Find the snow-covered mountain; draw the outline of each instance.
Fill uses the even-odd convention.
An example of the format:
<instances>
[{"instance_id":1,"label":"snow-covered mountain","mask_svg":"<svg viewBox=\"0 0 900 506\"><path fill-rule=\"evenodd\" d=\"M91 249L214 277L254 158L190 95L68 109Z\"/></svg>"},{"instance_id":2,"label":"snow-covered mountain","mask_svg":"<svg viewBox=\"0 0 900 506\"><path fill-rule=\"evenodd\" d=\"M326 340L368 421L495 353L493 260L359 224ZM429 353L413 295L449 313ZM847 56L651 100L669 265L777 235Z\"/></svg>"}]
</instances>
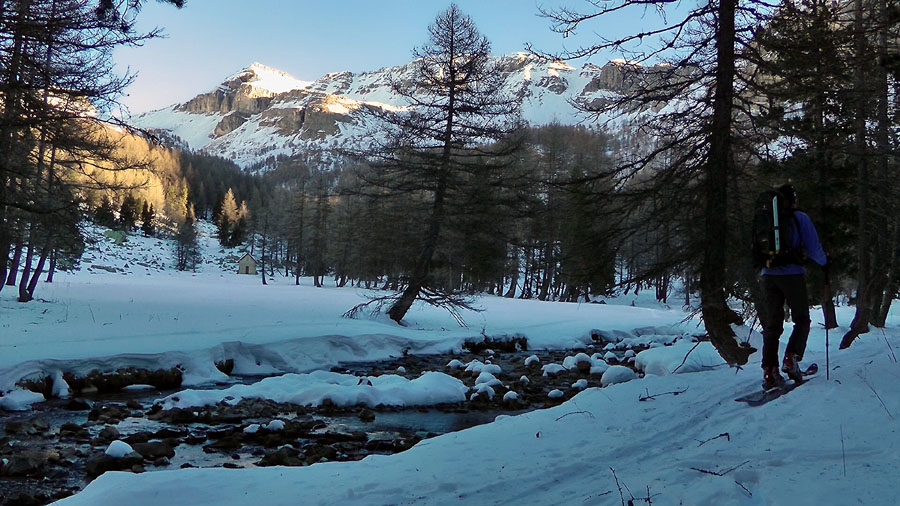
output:
<instances>
[{"instance_id":1,"label":"snow-covered mountain","mask_svg":"<svg viewBox=\"0 0 900 506\"><path fill-rule=\"evenodd\" d=\"M313 82L299 80L282 71L255 63L229 77L215 89L199 95L185 103L135 116L132 122L142 128L165 131L178 137L191 148L233 160L244 167L277 155L296 156L308 150L334 148L345 144L366 129L357 111L364 106L395 107L407 105L391 92L390 82L408 79L412 72L412 63L355 74L350 72L331 73ZM597 104L616 96L628 83L621 61L613 61L601 67L589 63L578 70L565 63L545 60L526 53L515 53L498 58L498 64L505 77L505 90L520 101L523 119L535 126L556 122L570 125L585 118L574 104Z\"/></svg>"}]
</instances>

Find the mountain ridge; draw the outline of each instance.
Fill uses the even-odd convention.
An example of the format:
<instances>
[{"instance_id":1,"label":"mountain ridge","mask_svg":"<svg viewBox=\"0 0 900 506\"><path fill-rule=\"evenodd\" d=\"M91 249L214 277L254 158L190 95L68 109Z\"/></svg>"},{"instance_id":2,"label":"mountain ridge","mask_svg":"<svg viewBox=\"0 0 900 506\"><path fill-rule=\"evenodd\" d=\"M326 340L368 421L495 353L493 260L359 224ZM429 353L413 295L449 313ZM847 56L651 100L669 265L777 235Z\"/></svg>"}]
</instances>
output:
<instances>
[{"instance_id":1,"label":"mountain ridge","mask_svg":"<svg viewBox=\"0 0 900 506\"><path fill-rule=\"evenodd\" d=\"M180 139L191 149L230 159L245 168L277 156L301 156L304 152L327 150L345 146L364 133L367 127L358 111L362 107L396 108L407 105L391 91L391 83L410 81L414 62L358 73L345 71L330 73L314 81L304 81L276 68L254 62L227 78L213 90L200 94L185 102L134 116L131 120L140 128L161 131ZM504 79L503 90L519 101L523 120L535 127L551 123L574 124L585 119L579 108L587 106L594 108L616 98L631 85L625 68L634 65L623 61L614 60L602 66L587 63L579 69L560 61L547 60L522 52L493 58Z\"/></svg>"}]
</instances>

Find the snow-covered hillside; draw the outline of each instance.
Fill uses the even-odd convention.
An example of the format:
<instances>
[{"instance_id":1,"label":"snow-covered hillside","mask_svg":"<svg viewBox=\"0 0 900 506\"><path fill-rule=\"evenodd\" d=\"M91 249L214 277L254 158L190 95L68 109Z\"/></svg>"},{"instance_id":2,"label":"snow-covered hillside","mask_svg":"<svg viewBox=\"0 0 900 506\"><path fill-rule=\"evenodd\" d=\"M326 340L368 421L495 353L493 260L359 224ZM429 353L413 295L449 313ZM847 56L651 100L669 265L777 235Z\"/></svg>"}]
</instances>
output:
<instances>
[{"instance_id":1,"label":"snow-covered hillside","mask_svg":"<svg viewBox=\"0 0 900 506\"><path fill-rule=\"evenodd\" d=\"M163 130L178 136L191 148L228 158L245 167L271 156L298 154L306 150L341 147L367 130L356 111L363 106L388 107L406 106L391 92L390 83L408 81L411 74L411 64L355 74L343 72L329 74L314 82L301 81L280 71L255 63L228 78L214 90L204 93L185 103L135 116L132 121L142 128ZM621 61L612 62L602 67L588 64L578 70L564 63L544 60L525 53L516 53L496 59L505 77L504 91L519 100L523 119L536 126L552 123L573 124L585 119L573 104L596 104L612 98L625 87Z\"/></svg>"}]
</instances>

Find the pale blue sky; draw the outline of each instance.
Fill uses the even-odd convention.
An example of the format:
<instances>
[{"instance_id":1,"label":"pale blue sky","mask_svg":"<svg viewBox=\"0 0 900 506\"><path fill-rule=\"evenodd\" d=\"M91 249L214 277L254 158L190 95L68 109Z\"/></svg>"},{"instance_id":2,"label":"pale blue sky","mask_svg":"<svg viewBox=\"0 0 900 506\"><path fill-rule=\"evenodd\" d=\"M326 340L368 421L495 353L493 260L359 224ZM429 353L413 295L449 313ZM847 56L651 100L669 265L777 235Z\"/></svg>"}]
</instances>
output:
<instances>
[{"instance_id":1,"label":"pale blue sky","mask_svg":"<svg viewBox=\"0 0 900 506\"><path fill-rule=\"evenodd\" d=\"M191 0L180 10L150 0L139 17L138 29L146 30L156 26L163 28L168 38L148 41L143 47L120 49L116 54L117 64L140 73L121 101L134 113L155 109L182 102L202 92L209 91L226 77L255 61L285 71L302 80L314 80L330 72L346 71L359 72L408 63L413 48L424 44L428 39L427 26L450 4L450 0ZM591 7L585 0L455 0L461 10L472 17L481 32L491 41L494 54L506 54L523 50L526 41L542 50L554 52L596 39L596 31L636 30L645 20L639 14L629 22L594 24L579 33L579 37L566 39L550 30L549 20L538 16L538 5L554 7L564 4L585 8ZM592 60L601 65L614 55Z\"/></svg>"}]
</instances>

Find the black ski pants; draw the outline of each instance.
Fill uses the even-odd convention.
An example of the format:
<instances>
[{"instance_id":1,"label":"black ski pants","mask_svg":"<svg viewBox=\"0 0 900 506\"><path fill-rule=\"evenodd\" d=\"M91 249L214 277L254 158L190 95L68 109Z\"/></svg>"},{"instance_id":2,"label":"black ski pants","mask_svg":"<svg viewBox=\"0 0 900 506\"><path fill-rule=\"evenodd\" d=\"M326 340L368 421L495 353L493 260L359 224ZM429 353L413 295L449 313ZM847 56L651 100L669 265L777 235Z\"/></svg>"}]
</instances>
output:
<instances>
[{"instance_id":1,"label":"black ski pants","mask_svg":"<svg viewBox=\"0 0 900 506\"><path fill-rule=\"evenodd\" d=\"M810 319L805 277L802 273L795 275L763 275L761 279L761 286L764 298L765 312L763 323L763 334L762 367L778 366L778 349L780 337L784 329L784 322L785 314L784 305L787 304L791 312L794 328L787 345L786 353L795 353L800 361L804 354L810 329Z\"/></svg>"}]
</instances>

